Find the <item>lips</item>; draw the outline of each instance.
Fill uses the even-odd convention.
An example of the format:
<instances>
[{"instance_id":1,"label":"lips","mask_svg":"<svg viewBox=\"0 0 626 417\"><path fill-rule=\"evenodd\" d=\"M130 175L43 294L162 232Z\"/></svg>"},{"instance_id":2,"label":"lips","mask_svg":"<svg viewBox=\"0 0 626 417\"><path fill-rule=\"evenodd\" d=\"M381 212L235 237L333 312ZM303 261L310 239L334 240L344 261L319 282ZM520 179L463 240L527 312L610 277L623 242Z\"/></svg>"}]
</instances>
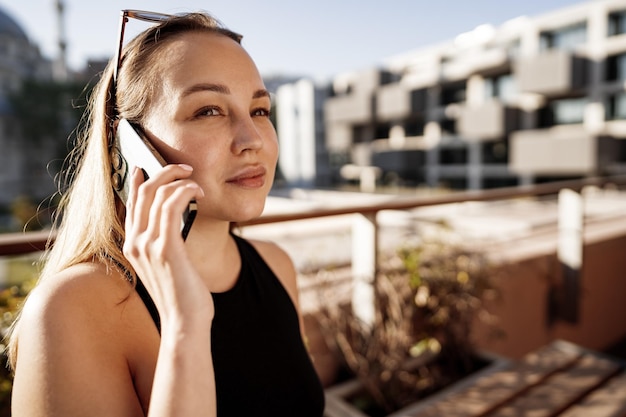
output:
<instances>
[{"instance_id":1,"label":"lips","mask_svg":"<svg viewBox=\"0 0 626 417\"><path fill-rule=\"evenodd\" d=\"M261 166L253 166L251 167L247 167L236 173L233 176L226 180L226 183L246 189L255 189L263 187L265 185L266 177L266 169Z\"/></svg>"}]
</instances>

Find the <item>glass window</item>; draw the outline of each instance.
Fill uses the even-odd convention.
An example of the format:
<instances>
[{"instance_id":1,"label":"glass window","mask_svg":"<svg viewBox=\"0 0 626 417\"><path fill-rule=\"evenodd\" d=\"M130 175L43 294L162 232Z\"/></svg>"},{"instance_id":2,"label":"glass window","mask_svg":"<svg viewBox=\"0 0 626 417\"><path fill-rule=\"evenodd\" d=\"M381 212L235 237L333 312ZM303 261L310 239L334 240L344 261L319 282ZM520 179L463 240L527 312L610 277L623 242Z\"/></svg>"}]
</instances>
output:
<instances>
[{"instance_id":1,"label":"glass window","mask_svg":"<svg viewBox=\"0 0 626 417\"><path fill-rule=\"evenodd\" d=\"M615 120L626 119L626 92L622 92L609 97L608 102L606 108L606 120Z\"/></svg>"},{"instance_id":2,"label":"glass window","mask_svg":"<svg viewBox=\"0 0 626 417\"><path fill-rule=\"evenodd\" d=\"M606 61L606 77L605 77L607 81L626 81L626 54L617 55L608 57Z\"/></svg>"},{"instance_id":3,"label":"glass window","mask_svg":"<svg viewBox=\"0 0 626 417\"><path fill-rule=\"evenodd\" d=\"M459 84L452 84L442 87L441 92L441 105L448 105L448 104L464 102L466 98L466 88L464 83Z\"/></svg>"},{"instance_id":4,"label":"glass window","mask_svg":"<svg viewBox=\"0 0 626 417\"><path fill-rule=\"evenodd\" d=\"M443 165L466 164L468 159L467 152L467 148L445 148L440 150L440 163Z\"/></svg>"},{"instance_id":5,"label":"glass window","mask_svg":"<svg viewBox=\"0 0 626 417\"><path fill-rule=\"evenodd\" d=\"M457 120L453 119L446 118L440 121L440 126L442 133L450 135L456 135L457 131L456 126L456 121Z\"/></svg>"},{"instance_id":6,"label":"glass window","mask_svg":"<svg viewBox=\"0 0 626 417\"><path fill-rule=\"evenodd\" d=\"M608 24L608 36L613 36L626 33L626 11L615 12L610 14Z\"/></svg>"},{"instance_id":7,"label":"glass window","mask_svg":"<svg viewBox=\"0 0 626 417\"><path fill-rule=\"evenodd\" d=\"M561 29L542 33L540 39L540 46L542 50L554 49L571 50L577 46L586 43L587 35L587 26L585 22L565 27Z\"/></svg>"},{"instance_id":8,"label":"glass window","mask_svg":"<svg viewBox=\"0 0 626 417\"><path fill-rule=\"evenodd\" d=\"M578 123L582 123L585 116L585 107L587 104L587 97L576 98L553 101L550 105L554 119L554 125L562 125Z\"/></svg>"},{"instance_id":9,"label":"glass window","mask_svg":"<svg viewBox=\"0 0 626 417\"><path fill-rule=\"evenodd\" d=\"M509 153L507 145L505 141L497 141L495 142L486 142L482 144L482 157L483 163L488 164L506 164L508 160Z\"/></svg>"},{"instance_id":10,"label":"glass window","mask_svg":"<svg viewBox=\"0 0 626 417\"><path fill-rule=\"evenodd\" d=\"M512 101L517 94L517 89L514 77L510 74L506 74L495 77L489 78L485 80L485 97L490 98L497 98L504 102Z\"/></svg>"},{"instance_id":11,"label":"glass window","mask_svg":"<svg viewBox=\"0 0 626 417\"><path fill-rule=\"evenodd\" d=\"M424 133L424 123L422 120L413 119L407 120L404 124L405 134L407 137L414 136L422 136Z\"/></svg>"},{"instance_id":12,"label":"glass window","mask_svg":"<svg viewBox=\"0 0 626 417\"><path fill-rule=\"evenodd\" d=\"M552 104L555 120L555 124L567 124L582 123L584 118L584 113L587 102L587 98L580 98L576 99L566 99L553 102Z\"/></svg>"},{"instance_id":13,"label":"glass window","mask_svg":"<svg viewBox=\"0 0 626 417\"><path fill-rule=\"evenodd\" d=\"M577 98L556 100L551 102L544 108L540 111L539 118L540 127L548 127L556 125L573 124L578 124L583 122L585 109L588 99L585 97L581 98Z\"/></svg>"}]
</instances>

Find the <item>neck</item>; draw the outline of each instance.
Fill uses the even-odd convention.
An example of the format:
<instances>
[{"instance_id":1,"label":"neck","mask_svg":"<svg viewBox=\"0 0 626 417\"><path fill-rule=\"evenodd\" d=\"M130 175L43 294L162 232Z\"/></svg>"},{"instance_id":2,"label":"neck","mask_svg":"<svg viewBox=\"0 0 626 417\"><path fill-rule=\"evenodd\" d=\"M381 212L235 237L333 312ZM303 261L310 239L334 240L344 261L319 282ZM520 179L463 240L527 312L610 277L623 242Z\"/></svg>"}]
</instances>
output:
<instances>
[{"instance_id":1,"label":"neck","mask_svg":"<svg viewBox=\"0 0 626 417\"><path fill-rule=\"evenodd\" d=\"M230 223L210 221L200 218L195 221L185 242L190 258L196 269L211 291L216 292L229 288L238 276L240 268L240 259L236 244L230 234Z\"/></svg>"}]
</instances>

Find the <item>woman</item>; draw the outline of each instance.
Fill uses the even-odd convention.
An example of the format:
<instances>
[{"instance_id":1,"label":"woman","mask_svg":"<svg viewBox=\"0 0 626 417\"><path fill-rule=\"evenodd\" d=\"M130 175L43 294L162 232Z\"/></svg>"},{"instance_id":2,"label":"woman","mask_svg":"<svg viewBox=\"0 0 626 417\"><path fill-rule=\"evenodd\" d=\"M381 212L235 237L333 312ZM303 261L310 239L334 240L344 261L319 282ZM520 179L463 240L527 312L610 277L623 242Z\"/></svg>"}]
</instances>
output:
<instances>
[{"instance_id":1,"label":"woman","mask_svg":"<svg viewBox=\"0 0 626 417\"><path fill-rule=\"evenodd\" d=\"M226 29L206 14L193 13L168 18L143 32L126 46L115 80L113 75L118 63L110 63L94 93L89 110L89 124L71 176L72 184L63 204L62 219L38 286L32 291L10 338L10 358L14 368L13 415L18 416L266 416L322 416L323 393L302 341L295 272L288 256L272 243L244 240L230 233L230 224L260 216L273 179L277 156L277 137L269 118L271 99L253 62L239 43L240 36ZM110 149L120 118L139 126L169 165L145 181L140 169L132 169L126 209L113 190ZM180 233L180 218L191 199L197 199L197 216L185 242Z\"/></svg>"}]
</instances>

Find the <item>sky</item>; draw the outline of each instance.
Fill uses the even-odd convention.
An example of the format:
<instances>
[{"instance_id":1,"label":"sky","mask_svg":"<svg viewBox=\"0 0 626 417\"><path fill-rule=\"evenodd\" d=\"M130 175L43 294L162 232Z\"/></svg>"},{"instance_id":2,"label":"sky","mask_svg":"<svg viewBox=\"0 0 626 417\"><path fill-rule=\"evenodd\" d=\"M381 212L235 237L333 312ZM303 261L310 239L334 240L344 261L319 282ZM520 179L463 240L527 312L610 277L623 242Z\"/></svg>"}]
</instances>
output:
<instances>
[{"instance_id":1,"label":"sky","mask_svg":"<svg viewBox=\"0 0 626 417\"><path fill-rule=\"evenodd\" d=\"M136 9L170 13L202 10L210 12L229 28L244 35L243 43L264 76L279 75L309 77L320 80L326 80L340 73L365 69L380 65L388 58L427 46L453 40L458 34L469 31L482 24L500 25L510 19L524 15L532 17L584 2L580 0L390 0L383 1L363 0L318 0L314 1L276 0L223 0L212 2L204 0L99 0L65 0L65 27L70 68L81 69L88 58L107 58L112 56L116 43L120 9ZM57 55L56 41L58 37L55 0L0 0L0 7L20 24L32 41L38 45L45 56L52 57ZM145 27L145 23L131 20L127 29L131 35Z\"/></svg>"}]
</instances>

